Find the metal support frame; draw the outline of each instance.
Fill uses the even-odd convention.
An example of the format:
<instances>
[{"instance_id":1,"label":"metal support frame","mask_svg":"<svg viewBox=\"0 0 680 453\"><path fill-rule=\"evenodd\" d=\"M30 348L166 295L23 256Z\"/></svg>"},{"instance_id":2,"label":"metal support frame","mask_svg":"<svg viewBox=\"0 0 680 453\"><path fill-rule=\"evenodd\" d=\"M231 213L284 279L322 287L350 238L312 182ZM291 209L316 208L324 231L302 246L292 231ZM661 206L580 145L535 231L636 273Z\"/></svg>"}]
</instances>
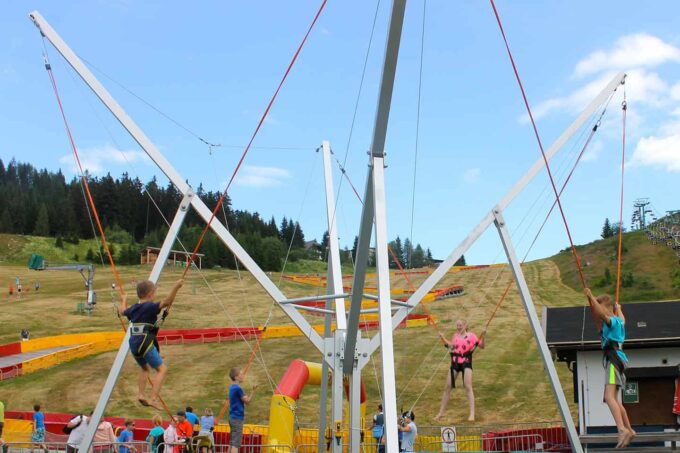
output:
<instances>
[{"instance_id":1,"label":"metal support frame","mask_svg":"<svg viewBox=\"0 0 680 453\"><path fill-rule=\"evenodd\" d=\"M324 362L326 366L330 365L332 370L332 418L334 425L338 423L342 425L343 415L343 374L339 365L343 357L342 350L346 326L345 295L341 297L333 297L328 299L326 306L327 313L325 328L325 338L333 339L331 355L333 359L330 363ZM336 221L336 204L333 185L331 161L331 149L328 141L323 141L321 149L323 160L327 220L328 226L328 257L327 294L334 295L343 293L343 287L339 240ZM333 439L332 448L333 453L343 453L343 438L339 439ZM330 330L331 315L335 313L336 323L336 330L332 334ZM325 386L322 391L324 403L320 408L324 410L319 416L325 420L325 397L326 389ZM321 384L327 386L327 381Z\"/></svg>"},{"instance_id":2,"label":"metal support frame","mask_svg":"<svg viewBox=\"0 0 680 453\"><path fill-rule=\"evenodd\" d=\"M397 328L406 317L439 282L460 257L471 247L494 221L493 212L489 211L463 240L417 289L406 302L413 308L399 310L392 318L392 325L393 329ZM601 107L624 80L626 76L624 73L619 73L611 79L605 87L588 105L567 129L557 139L546 152L546 157L549 162L556 154L587 121ZM545 166L544 160L540 157L520 179L502 198L495 208L502 212ZM380 345L379 339L373 337L369 350L372 354Z\"/></svg>"},{"instance_id":3,"label":"metal support frame","mask_svg":"<svg viewBox=\"0 0 680 453\"><path fill-rule=\"evenodd\" d=\"M501 213L545 165L543 159L537 161L496 206L451 253L395 313L391 315L390 281L387 244L386 201L384 181L384 148L406 0L393 0L366 182L349 316L345 312L339 258L339 247L333 247L329 261L327 311L334 307L339 328L332 335L330 331L331 314L325 312L325 330L323 338L315 332L310 324L259 267L221 223L213 220L211 228L272 298L324 356L323 379L328 379L328 366L333 367L333 422L342 420L343 383L341 370L349 376L352 390L351 402L360 385L360 372L372 353L380 346L383 369L383 404L386 421L397 418L393 342L392 332L435 286L455 263L492 223L496 224L509 260L558 403L574 448L578 453L582 452L553 364L541 333L533 304ZM185 195L185 199L207 223L213 214L198 197L193 196L192 189L74 53L37 11L29 14L34 23L175 186ZM380 321L380 332L369 341L361 338L358 328L371 237L374 223L376 230L376 256ZM128 351L129 332L119 350L79 451L85 453L89 448L93 436ZM548 150L547 159L551 159L624 80L625 74L620 73L610 82ZM149 279L155 281L158 277L172 245L187 210L180 208L173 223L179 222L175 232L171 229ZM385 432L387 453L398 452L396 424L386 423ZM342 440L338 443L333 439L333 453L342 452ZM350 416L350 433L356 425L355 416ZM349 451L359 451L358 447L352 439ZM329 234L334 220L329 213ZM331 241L337 243L337 234L332 234ZM325 141L322 148L330 150ZM320 432L320 447L324 443ZM319 418L325 420L324 410ZM326 401L322 397L322 411Z\"/></svg>"},{"instance_id":4,"label":"metal support frame","mask_svg":"<svg viewBox=\"0 0 680 453\"><path fill-rule=\"evenodd\" d=\"M583 451L576 428L554 364L534 305L533 300L521 268L521 264L517 256L505 221L500 210L496 208L493 212L495 225L498 231L515 280L524 307L540 354L545 368L561 415L574 452L579 453Z\"/></svg>"},{"instance_id":5,"label":"metal support frame","mask_svg":"<svg viewBox=\"0 0 680 453\"><path fill-rule=\"evenodd\" d=\"M373 133L357 249L350 310L348 319L343 370L352 380L355 373L360 373L360 367L357 359L356 347L359 340L359 317L361 310L370 242L374 221L376 232L376 256L380 318L380 327L381 361L383 368L382 379L385 420L397 420L397 415L393 345L391 324L391 305L390 280L387 244L386 203L384 180L384 149L403 25L406 0L393 0L387 39L384 56L383 68ZM385 428L386 452L391 453L398 453L398 437L396 424L386 422ZM358 451L352 442L352 451ZM354 432L351 425L350 433Z\"/></svg>"},{"instance_id":6,"label":"metal support frame","mask_svg":"<svg viewBox=\"0 0 680 453\"><path fill-rule=\"evenodd\" d=\"M133 120L128 115L80 59L36 10L28 15L45 38L49 40L55 48L75 71L151 159L176 187L183 194L193 193L193 190ZM211 210L198 197L192 196L189 203L206 223L211 222L210 226L213 231L252 275L276 303L286 300L285 296L229 232L223 224L213 218ZM92 422L97 426L123 364L128 348L127 341L124 341L119 349L117 356L99 400L98 406L94 413ZM324 343L321 337L312 326L295 308L286 305L278 304L281 308L319 351L324 352ZM152 273L157 279L166 257L162 257L161 253ZM80 446L79 451L85 453L90 447L92 436L87 435ZM171 237L169 232L166 242ZM168 250L174 241L173 237Z\"/></svg>"}]
</instances>

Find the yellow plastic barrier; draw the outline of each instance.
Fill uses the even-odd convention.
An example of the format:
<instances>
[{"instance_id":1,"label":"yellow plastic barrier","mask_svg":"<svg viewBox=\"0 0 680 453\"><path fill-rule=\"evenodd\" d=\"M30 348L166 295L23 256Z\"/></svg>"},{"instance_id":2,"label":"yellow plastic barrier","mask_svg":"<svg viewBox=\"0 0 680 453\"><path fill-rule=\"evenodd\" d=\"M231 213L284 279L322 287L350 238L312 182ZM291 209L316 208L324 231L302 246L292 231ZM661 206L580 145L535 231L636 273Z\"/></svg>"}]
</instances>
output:
<instances>
[{"instance_id":1,"label":"yellow plastic barrier","mask_svg":"<svg viewBox=\"0 0 680 453\"><path fill-rule=\"evenodd\" d=\"M7 442L30 442L33 428L32 421L28 420L5 419L5 423L3 433L3 439Z\"/></svg>"},{"instance_id":2,"label":"yellow plastic barrier","mask_svg":"<svg viewBox=\"0 0 680 453\"><path fill-rule=\"evenodd\" d=\"M103 352L114 350L118 348L124 336L123 332L94 332L96 333L73 334L69 334L61 336L47 337L34 340L30 340L22 343L22 352L28 352L37 351L48 348L74 346L71 348L50 353L43 356L25 361L22 366L22 373L26 374L51 367L76 359L85 357Z\"/></svg>"},{"instance_id":3,"label":"yellow plastic barrier","mask_svg":"<svg viewBox=\"0 0 680 453\"><path fill-rule=\"evenodd\" d=\"M111 332L94 332L88 333L68 334L56 336L44 337L30 340L20 343L22 352L31 352L51 348L103 342L120 344L124 336L124 332L120 331L115 331Z\"/></svg>"}]
</instances>

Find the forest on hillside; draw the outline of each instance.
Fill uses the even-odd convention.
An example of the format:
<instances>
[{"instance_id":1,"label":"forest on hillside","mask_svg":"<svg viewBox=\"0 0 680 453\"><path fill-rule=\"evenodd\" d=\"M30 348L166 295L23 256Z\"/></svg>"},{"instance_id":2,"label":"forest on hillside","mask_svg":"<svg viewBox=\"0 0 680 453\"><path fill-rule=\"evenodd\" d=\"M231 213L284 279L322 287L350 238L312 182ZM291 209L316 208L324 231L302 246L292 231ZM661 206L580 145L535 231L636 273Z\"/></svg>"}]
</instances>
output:
<instances>
[{"instance_id":1,"label":"forest on hillside","mask_svg":"<svg viewBox=\"0 0 680 453\"><path fill-rule=\"evenodd\" d=\"M81 177L67 181L63 173L39 169L28 163L19 163L13 159L6 165L0 158L0 233L5 233L54 237L57 248L65 241L74 243L97 236ZM182 196L173 185L160 186L155 177L146 183L124 173L115 179L110 173L100 177L88 175L87 181L102 224L110 242L120 245L113 253L120 264L138 264L139 251L146 246L160 247L167 232L167 222L172 221ZM230 231L263 269L269 271L279 271L287 254L290 261L302 259L325 260L329 234L325 233L321 241L306 241L302 226L286 216L278 223L274 217L265 220L258 212L233 209L231 201L227 195L215 219L226 224ZM431 251L418 244L414 246L408 239L402 241L398 236L389 246L403 266L408 268L425 266L433 262ZM205 254L204 265L235 268L236 262L232 254L210 231L203 241L200 252ZM193 250L206 224L191 210L185 220L180 236L181 243L189 250ZM200 183L195 192L211 210L216 207L221 193L206 191ZM342 262L350 262L355 253L358 239L354 239L352 250L347 247L340 253ZM86 257L74 257L75 262L81 258L97 262L102 250L90 250ZM391 255L390 262L391 268L399 266ZM175 249L181 249L181 244L175 244Z\"/></svg>"}]
</instances>

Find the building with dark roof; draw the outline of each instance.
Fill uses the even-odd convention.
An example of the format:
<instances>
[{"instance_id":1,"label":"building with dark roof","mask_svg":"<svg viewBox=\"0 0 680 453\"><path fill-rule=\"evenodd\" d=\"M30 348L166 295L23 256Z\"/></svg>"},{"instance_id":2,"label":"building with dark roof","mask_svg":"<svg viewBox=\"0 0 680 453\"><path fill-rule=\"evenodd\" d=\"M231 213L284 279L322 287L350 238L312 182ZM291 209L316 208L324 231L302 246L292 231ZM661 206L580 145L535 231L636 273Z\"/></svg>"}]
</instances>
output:
<instances>
[{"instance_id":1,"label":"building with dark roof","mask_svg":"<svg viewBox=\"0 0 680 453\"><path fill-rule=\"evenodd\" d=\"M663 301L665 302L625 303L623 309L626 320L626 339L624 350L630 360L626 373L627 383L623 393L624 405L634 426L644 426L661 430L678 426L679 400L674 401L679 373L680 357L680 301ZM579 429L581 433L593 432L616 425L603 399L605 378L600 345L600 338L588 306L544 309L542 321L547 343L557 360L566 363L573 375L573 388L574 398L579 407Z\"/></svg>"}]
</instances>

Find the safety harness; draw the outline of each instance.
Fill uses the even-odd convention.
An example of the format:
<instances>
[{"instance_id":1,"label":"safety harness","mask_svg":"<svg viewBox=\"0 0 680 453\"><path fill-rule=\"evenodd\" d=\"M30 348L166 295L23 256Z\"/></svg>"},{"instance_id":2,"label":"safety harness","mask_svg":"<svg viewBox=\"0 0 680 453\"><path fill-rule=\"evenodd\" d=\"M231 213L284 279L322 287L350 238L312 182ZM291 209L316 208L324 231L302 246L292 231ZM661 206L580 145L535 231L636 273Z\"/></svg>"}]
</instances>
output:
<instances>
[{"instance_id":1,"label":"safety harness","mask_svg":"<svg viewBox=\"0 0 680 453\"><path fill-rule=\"evenodd\" d=\"M479 339L475 344L470 350L465 352L461 354L450 350L451 362L450 369L452 388L455 388L455 371L456 366L463 366L467 364L472 365L472 357L473 353L476 349L479 344ZM459 357L463 359L462 363L458 363L455 359ZM445 344L444 346L448 348Z\"/></svg>"},{"instance_id":2,"label":"safety harness","mask_svg":"<svg viewBox=\"0 0 680 453\"><path fill-rule=\"evenodd\" d=\"M626 367L625 363L620 356L617 351L622 350L620 343L608 339L603 336L602 337L601 343L603 351L603 366L606 366L607 361L615 366L618 371L623 374Z\"/></svg>"},{"instance_id":3,"label":"safety harness","mask_svg":"<svg viewBox=\"0 0 680 453\"><path fill-rule=\"evenodd\" d=\"M157 335L162 324L163 324L169 313L166 308L154 324L146 323L131 323L130 328L131 337L141 337L141 340L138 346L131 351L133 356L142 358L150 349L154 345L160 353L160 348L157 339Z\"/></svg>"}]
</instances>

